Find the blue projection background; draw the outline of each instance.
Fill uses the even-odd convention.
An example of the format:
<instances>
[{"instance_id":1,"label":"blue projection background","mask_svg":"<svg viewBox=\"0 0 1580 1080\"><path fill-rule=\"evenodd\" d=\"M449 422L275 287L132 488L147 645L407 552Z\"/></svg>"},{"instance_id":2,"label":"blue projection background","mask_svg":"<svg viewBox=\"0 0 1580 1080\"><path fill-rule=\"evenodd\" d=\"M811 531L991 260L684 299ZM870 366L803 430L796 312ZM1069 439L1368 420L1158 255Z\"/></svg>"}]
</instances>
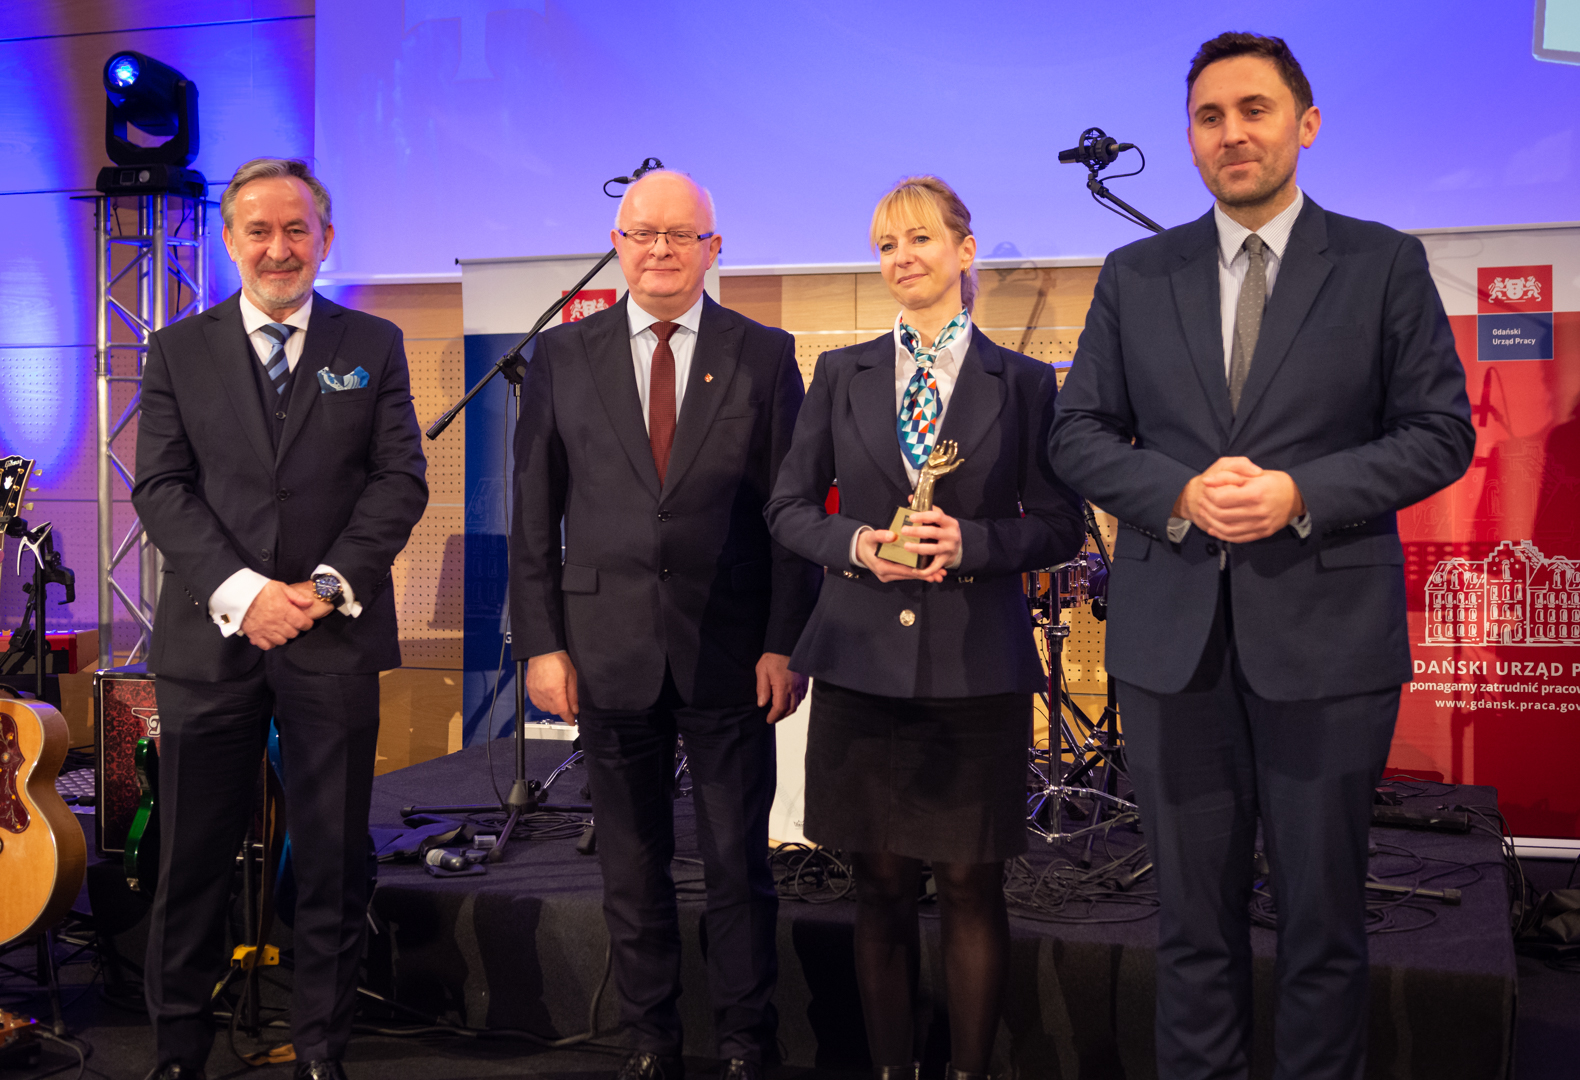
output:
<instances>
[{"instance_id":1,"label":"blue projection background","mask_svg":"<svg viewBox=\"0 0 1580 1080\"><path fill-rule=\"evenodd\" d=\"M453 258L586 252L603 246L611 211L599 185L653 153L709 185L720 207L725 266L870 261L864 238L871 204L901 174L931 170L954 183L973 210L982 252L1002 257L1100 255L1140 233L1090 201L1080 167L1056 165L1056 154L1094 124L1148 152L1148 171L1114 190L1167 226L1198 216L1210 205L1186 155L1183 76L1197 44L1224 28L1245 28L1286 36L1309 74L1326 126L1302 164L1302 183L1325 207L1407 228L1580 218L1575 164L1580 68L1534 59L1530 2L1377 3L1373 0L1221 4L1024 2L778 3L511 0L346 0L317 8L317 155L337 200L337 272L408 273L451 270Z\"/></svg>"},{"instance_id":2,"label":"blue projection background","mask_svg":"<svg viewBox=\"0 0 1580 1080\"><path fill-rule=\"evenodd\" d=\"M1532 57L1534 0L1337 0L1214 4L1210 9L1148 0L1121 5L1012 0L987 3L613 0L0 0L0 213L10 240L0 261L0 448L37 455L44 466L35 518L52 521L84 588L56 625L95 623L91 208L77 201L104 162L102 64L115 49L134 48L173 64L201 86L202 152L194 165L220 183L246 158L263 155L312 157L335 194L337 242L330 270L342 282L405 274L454 274L453 258L591 252L605 246L612 204L598 188L651 153L698 176L718 197L727 266L870 261L863 237L873 200L899 175L927 169L952 181L974 210L983 253L1000 257L1098 255L1141 234L1088 199L1079 167L1055 165L1056 153L1094 123L1149 152L1149 170L1114 190L1166 225L1196 217L1208 203L1184 151L1183 72L1200 40L1230 26L1286 35L1310 73L1326 126L1302 167L1303 184L1324 206L1408 228L1580 219L1576 134L1580 67ZM1547 0L1547 23L1580 42L1580 0ZM22 604L14 573L0 576L0 623L13 624ZM236 278L216 238L211 250L216 298L234 289ZM131 521L120 499L115 535Z\"/></svg>"}]
</instances>

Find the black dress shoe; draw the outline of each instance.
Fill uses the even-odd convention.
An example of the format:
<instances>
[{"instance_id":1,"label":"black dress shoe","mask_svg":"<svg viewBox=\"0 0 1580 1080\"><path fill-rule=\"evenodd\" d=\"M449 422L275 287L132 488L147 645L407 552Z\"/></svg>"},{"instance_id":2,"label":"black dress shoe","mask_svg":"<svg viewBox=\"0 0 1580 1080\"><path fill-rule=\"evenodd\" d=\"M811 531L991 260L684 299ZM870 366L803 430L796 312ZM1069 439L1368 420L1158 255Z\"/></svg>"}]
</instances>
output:
<instances>
[{"instance_id":1,"label":"black dress shoe","mask_svg":"<svg viewBox=\"0 0 1580 1080\"><path fill-rule=\"evenodd\" d=\"M206 1080L204 1072L201 1068L187 1066L177 1061L169 1061L159 1066L150 1076L150 1080Z\"/></svg>"},{"instance_id":2,"label":"black dress shoe","mask_svg":"<svg viewBox=\"0 0 1580 1080\"><path fill-rule=\"evenodd\" d=\"M681 1055L666 1055L647 1052L635 1052L628 1056L622 1064L616 1076L616 1080L684 1080L684 1063Z\"/></svg>"},{"instance_id":3,"label":"black dress shoe","mask_svg":"<svg viewBox=\"0 0 1580 1080\"><path fill-rule=\"evenodd\" d=\"M903 1066L875 1066L873 1071L875 1080L919 1080L919 1063L913 1063Z\"/></svg>"},{"instance_id":4,"label":"black dress shoe","mask_svg":"<svg viewBox=\"0 0 1580 1080\"><path fill-rule=\"evenodd\" d=\"M333 1059L318 1059L307 1061L297 1061L294 1074L295 1080L347 1080L341 1062Z\"/></svg>"},{"instance_id":5,"label":"black dress shoe","mask_svg":"<svg viewBox=\"0 0 1580 1080\"><path fill-rule=\"evenodd\" d=\"M956 1069L951 1062L946 1065L945 1080L992 1080L992 1074L988 1072L980 1073L970 1073Z\"/></svg>"},{"instance_id":6,"label":"black dress shoe","mask_svg":"<svg viewBox=\"0 0 1580 1080\"><path fill-rule=\"evenodd\" d=\"M763 1068L760 1063L738 1058L731 1058L727 1062L720 1075L720 1080L761 1080Z\"/></svg>"}]
</instances>

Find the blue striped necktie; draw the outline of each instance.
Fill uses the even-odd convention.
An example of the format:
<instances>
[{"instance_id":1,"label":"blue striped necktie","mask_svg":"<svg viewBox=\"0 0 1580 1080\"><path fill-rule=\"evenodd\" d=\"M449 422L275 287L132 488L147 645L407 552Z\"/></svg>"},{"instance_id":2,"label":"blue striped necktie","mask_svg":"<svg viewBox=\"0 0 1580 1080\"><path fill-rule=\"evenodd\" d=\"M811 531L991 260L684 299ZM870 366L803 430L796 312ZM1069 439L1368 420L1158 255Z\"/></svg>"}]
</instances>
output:
<instances>
[{"instance_id":1,"label":"blue striped necktie","mask_svg":"<svg viewBox=\"0 0 1580 1080\"><path fill-rule=\"evenodd\" d=\"M290 375L290 370L285 351L285 343L298 327L278 322L270 322L258 328L274 342L265 365L268 374L278 394L282 395Z\"/></svg>"}]
</instances>

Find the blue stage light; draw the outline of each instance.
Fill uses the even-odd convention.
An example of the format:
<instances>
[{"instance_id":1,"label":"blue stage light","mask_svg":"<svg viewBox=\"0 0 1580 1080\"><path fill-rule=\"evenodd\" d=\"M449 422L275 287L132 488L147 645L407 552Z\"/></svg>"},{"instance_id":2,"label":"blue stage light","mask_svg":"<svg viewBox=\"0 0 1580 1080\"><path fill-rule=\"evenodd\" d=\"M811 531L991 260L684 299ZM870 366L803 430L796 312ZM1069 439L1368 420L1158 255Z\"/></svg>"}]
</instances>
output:
<instances>
[{"instance_id":1,"label":"blue stage light","mask_svg":"<svg viewBox=\"0 0 1580 1080\"><path fill-rule=\"evenodd\" d=\"M125 88L132 86L136 81L140 73L140 68L135 58L129 55L123 54L112 59L108 66L109 79L116 87Z\"/></svg>"}]
</instances>

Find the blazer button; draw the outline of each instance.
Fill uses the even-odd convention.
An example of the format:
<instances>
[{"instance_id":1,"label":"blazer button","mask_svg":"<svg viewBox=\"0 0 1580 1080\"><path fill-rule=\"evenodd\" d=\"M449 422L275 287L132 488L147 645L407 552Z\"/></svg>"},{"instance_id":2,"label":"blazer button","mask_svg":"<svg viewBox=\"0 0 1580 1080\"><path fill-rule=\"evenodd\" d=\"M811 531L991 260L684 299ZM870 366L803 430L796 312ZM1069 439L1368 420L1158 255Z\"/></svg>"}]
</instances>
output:
<instances>
[{"instance_id":1,"label":"blazer button","mask_svg":"<svg viewBox=\"0 0 1580 1080\"><path fill-rule=\"evenodd\" d=\"M1211 556L1216 556L1219 552L1219 547L1217 543L1209 541L1205 546L1205 552Z\"/></svg>"},{"instance_id":2,"label":"blazer button","mask_svg":"<svg viewBox=\"0 0 1580 1080\"><path fill-rule=\"evenodd\" d=\"M281 410L276 412L275 418L282 421L286 419L287 415L285 411Z\"/></svg>"},{"instance_id":3,"label":"blazer button","mask_svg":"<svg viewBox=\"0 0 1580 1080\"><path fill-rule=\"evenodd\" d=\"M262 559L266 560L270 559L271 555L271 551L268 549L262 549L260 553Z\"/></svg>"},{"instance_id":4,"label":"blazer button","mask_svg":"<svg viewBox=\"0 0 1580 1080\"><path fill-rule=\"evenodd\" d=\"M667 569L662 569L659 574L660 580L667 581L671 576L671 572Z\"/></svg>"},{"instance_id":5,"label":"blazer button","mask_svg":"<svg viewBox=\"0 0 1580 1080\"><path fill-rule=\"evenodd\" d=\"M916 615L911 609L904 609L899 616L899 621L902 626L909 627L913 625L916 621Z\"/></svg>"},{"instance_id":6,"label":"blazer button","mask_svg":"<svg viewBox=\"0 0 1580 1080\"><path fill-rule=\"evenodd\" d=\"M281 490L277 492L277 499L282 502L288 500L291 494L288 490Z\"/></svg>"},{"instance_id":7,"label":"blazer button","mask_svg":"<svg viewBox=\"0 0 1580 1080\"><path fill-rule=\"evenodd\" d=\"M672 516L672 513L668 511L659 511L657 517L660 522L666 522L670 520Z\"/></svg>"}]
</instances>

